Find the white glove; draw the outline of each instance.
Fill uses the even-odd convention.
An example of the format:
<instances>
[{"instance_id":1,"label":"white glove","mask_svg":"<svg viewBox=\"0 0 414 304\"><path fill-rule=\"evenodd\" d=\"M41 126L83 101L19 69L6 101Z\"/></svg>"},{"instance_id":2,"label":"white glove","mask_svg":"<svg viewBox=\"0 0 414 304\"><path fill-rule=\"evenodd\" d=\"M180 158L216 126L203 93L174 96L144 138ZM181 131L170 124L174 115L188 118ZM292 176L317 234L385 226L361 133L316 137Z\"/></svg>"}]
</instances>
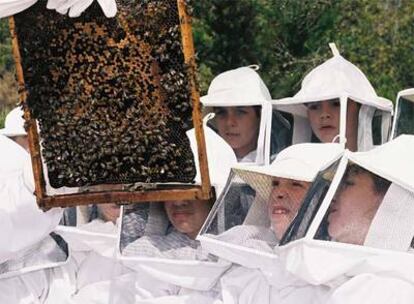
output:
<instances>
[{"instance_id":1,"label":"white glove","mask_svg":"<svg viewBox=\"0 0 414 304\"><path fill-rule=\"evenodd\" d=\"M53 9L62 14L67 14L69 11L69 17L78 17L92 4L94 0L48 0L47 7L49 9ZM110 18L115 16L117 12L116 0L97 0L102 9L106 17Z\"/></svg>"},{"instance_id":2,"label":"white glove","mask_svg":"<svg viewBox=\"0 0 414 304\"><path fill-rule=\"evenodd\" d=\"M39 0L0 0L0 18L11 16L20 12L26 9L36 3Z\"/></svg>"},{"instance_id":3,"label":"white glove","mask_svg":"<svg viewBox=\"0 0 414 304\"><path fill-rule=\"evenodd\" d=\"M117 12L117 7L116 0L98 0L98 2L102 9L106 17L110 18L115 17L115 16Z\"/></svg>"},{"instance_id":4,"label":"white glove","mask_svg":"<svg viewBox=\"0 0 414 304\"><path fill-rule=\"evenodd\" d=\"M69 11L69 17L73 18L75 17L79 17L81 14L83 12L92 4L94 0L82 0L77 2L72 6L71 7Z\"/></svg>"},{"instance_id":5,"label":"white glove","mask_svg":"<svg viewBox=\"0 0 414 304\"><path fill-rule=\"evenodd\" d=\"M68 0L48 0L47 5L47 9L56 9L65 3Z\"/></svg>"},{"instance_id":6,"label":"white glove","mask_svg":"<svg viewBox=\"0 0 414 304\"><path fill-rule=\"evenodd\" d=\"M85 0L48 0L47 8L50 9L55 9L58 13L63 14L65 15L71 7L75 5L79 2L83 2Z\"/></svg>"}]
</instances>

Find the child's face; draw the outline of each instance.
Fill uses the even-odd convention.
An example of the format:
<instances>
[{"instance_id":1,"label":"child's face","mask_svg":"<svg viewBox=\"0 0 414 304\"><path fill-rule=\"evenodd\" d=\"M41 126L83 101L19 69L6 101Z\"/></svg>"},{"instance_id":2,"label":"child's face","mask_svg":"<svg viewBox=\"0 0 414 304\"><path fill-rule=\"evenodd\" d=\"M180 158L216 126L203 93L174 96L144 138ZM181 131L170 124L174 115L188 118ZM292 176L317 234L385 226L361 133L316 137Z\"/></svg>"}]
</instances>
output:
<instances>
[{"instance_id":1,"label":"child's face","mask_svg":"<svg viewBox=\"0 0 414 304\"><path fill-rule=\"evenodd\" d=\"M211 204L207 201L195 200L188 200L184 201L165 201L165 209L168 217L173 226L180 232L185 234L189 236L190 238L195 239L202 226L208 215L211 208Z\"/></svg>"},{"instance_id":2,"label":"child's face","mask_svg":"<svg viewBox=\"0 0 414 304\"><path fill-rule=\"evenodd\" d=\"M118 217L119 217L120 213L120 206L116 204L110 203L108 204L102 204L98 205L98 206L102 219L106 222L110 221L115 224Z\"/></svg>"},{"instance_id":3,"label":"child's face","mask_svg":"<svg viewBox=\"0 0 414 304\"><path fill-rule=\"evenodd\" d=\"M336 241L361 245L363 244L370 225L383 198L383 194L376 193L372 176L366 172L359 172L351 174L342 182L342 186L336 194L329 210L328 223L328 232L332 239Z\"/></svg>"},{"instance_id":4,"label":"child's face","mask_svg":"<svg viewBox=\"0 0 414 304\"><path fill-rule=\"evenodd\" d=\"M260 118L253 106L247 106L245 107L218 107L214 108L214 113L216 114L215 119L219 135L232 147L235 152L236 156L240 158L246 155L250 152L256 149L260 125Z\"/></svg>"},{"instance_id":5,"label":"child's face","mask_svg":"<svg viewBox=\"0 0 414 304\"><path fill-rule=\"evenodd\" d=\"M332 143L335 137L340 134L340 100L330 100L328 101L322 101L310 103L307 104L307 112L309 121L313 132L318 139L323 143ZM347 109L346 128L345 135L347 139L346 147L352 151L357 151L358 126L359 104L354 101L349 99L347 103Z\"/></svg>"},{"instance_id":6,"label":"child's face","mask_svg":"<svg viewBox=\"0 0 414 304\"><path fill-rule=\"evenodd\" d=\"M297 213L309 188L310 183L291 179L281 178L274 177L272 181L272 190L268 202L268 214L277 238L281 239L289 225L290 225Z\"/></svg>"},{"instance_id":7,"label":"child's face","mask_svg":"<svg viewBox=\"0 0 414 304\"><path fill-rule=\"evenodd\" d=\"M339 134L340 122L340 103L338 99L333 101L323 101L315 102L307 104L307 109L308 117L313 132L320 141L324 143L328 143L332 142L335 137Z\"/></svg>"}]
</instances>

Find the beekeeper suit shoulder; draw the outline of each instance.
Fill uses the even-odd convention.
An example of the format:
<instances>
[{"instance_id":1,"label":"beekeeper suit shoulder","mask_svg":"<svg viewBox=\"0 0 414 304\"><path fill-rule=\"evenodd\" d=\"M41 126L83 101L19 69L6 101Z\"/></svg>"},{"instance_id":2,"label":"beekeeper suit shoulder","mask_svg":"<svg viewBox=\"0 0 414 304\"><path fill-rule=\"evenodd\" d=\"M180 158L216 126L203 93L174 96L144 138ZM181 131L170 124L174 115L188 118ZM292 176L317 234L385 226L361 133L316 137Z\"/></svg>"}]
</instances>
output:
<instances>
[{"instance_id":1,"label":"beekeeper suit shoulder","mask_svg":"<svg viewBox=\"0 0 414 304\"><path fill-rule=\"evenodd\" d=\"M105 221L98 218L85 224L75 227L58 226L57 230L67 241L70 245L72 261L76 266L77 281L76 282L76 289L72 298L75 301L87 302L93 298L93 294L101 290L105 290L111 280L119 277L132 271L125 267L117 260L115 251L117 242L117 228L115 224L110 221ZM107 292L105 297L102 292L99 297L102 300L109 299ZM87 301L88 296L92 297Z\"/></svg>"},{"instance_id":2,"label":"beekeeper suit shoulder","mask_svg":"<svg viewBox=\"0 0 414 304\"><path fill-rule=\"evenodd\" d=\"M267 227L252 225L237 225L221 234L217 237L220 241L233 243L242 246L254 249L260 249L266 252L272 253L273 252L272 248L278 244L278 240L275 235L274 231L273 231Z\"/></svg>"},{"instance_id":3,"label":"beekeeper suit shoulder","mask_svg":"<svg viewBox=\"0 0 414 304\"><path fill-rule=\"evenodd\" d=\"M407 304L412 302L414 298L414 286L412 283L402 279L389 276L386 277L374 274L365 273L354 277L332 291L326 303L329 304L343 304L376 303L374 304L390 303Z\"/></svg>"},{"instance_id":4,"label":"beekeeper suit shoulder","mask_svg":"<svg viewBox=\"0 0 414 304\"><path fill-rule=\"evenodd\" d=\"M69 299L74 290L75 276L70 264L64 266L43 270L36 271L9 278L0 280L0 303L29 303L42 304L65 303L66 300Z\"/></svg>"}]
</instances>

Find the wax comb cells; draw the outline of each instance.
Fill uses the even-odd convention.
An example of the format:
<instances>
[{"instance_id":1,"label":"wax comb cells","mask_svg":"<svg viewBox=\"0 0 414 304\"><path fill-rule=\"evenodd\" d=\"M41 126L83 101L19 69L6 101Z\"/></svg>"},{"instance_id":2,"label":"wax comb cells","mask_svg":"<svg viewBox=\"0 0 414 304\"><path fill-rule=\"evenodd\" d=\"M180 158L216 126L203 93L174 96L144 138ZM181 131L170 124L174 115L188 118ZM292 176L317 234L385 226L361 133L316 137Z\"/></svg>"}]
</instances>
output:
<instances>
[{"instance_id":1,"label":"wax comb cells","mask_svg":"<svg viewBox=\"0 0 414 304\"><path fill-rule=\"evenodd\" d=\"M28 94L27 105L39 124L43 158L47 166L48 177L53 187L90 185L104 183L159 182L191 182L195 175L195 165L189 142L185 134L187 130L193 127L192 116L191 89L189 79L189 70L184 61L177 1L134 1L120 0L118 4L118 15L114 18L106 18L97 4L93 4L81 17L73 19L45 9L45 2L41 1L28 10L15 16L23 69Z\"/></svg>"}]
</instances>

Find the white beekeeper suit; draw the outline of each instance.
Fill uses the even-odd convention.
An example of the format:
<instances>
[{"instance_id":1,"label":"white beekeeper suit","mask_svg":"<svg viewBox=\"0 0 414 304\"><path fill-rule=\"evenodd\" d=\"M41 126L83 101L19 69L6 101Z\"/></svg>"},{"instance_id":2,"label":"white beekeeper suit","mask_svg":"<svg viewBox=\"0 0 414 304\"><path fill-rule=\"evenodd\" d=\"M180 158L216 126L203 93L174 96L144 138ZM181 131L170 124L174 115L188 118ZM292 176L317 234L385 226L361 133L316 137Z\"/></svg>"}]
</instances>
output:
<instances>
[{"instance_id":1,"label":"white beekeeper suit","mask_svg":"<svg viewBox=\"0 0 414 304\"><path fill-rule=\"evenodd\" d=\"M330 188L320 206L309 220L302 220L304 234L294 236L279 248L279 253L287 270L311 284L331 286L332 290L328 303L411 303L414 295L414 282L411 269L414 265L414 258L412 254L412 242L414 235L414 227L412 220L414 213L414 167L411 159L414 148L414 136L402 135L395 139L368 152L346 152L340 163Z\"/></svg>"},{"instance_id":2,"label":"white beekeeper suit","mask_svg":"<svg viewBox=\"0 0 414 304\"><path fill-rule=\"evenodd\" d=\"M71 17L79 17L95 0L48 0L47 4L47 8L55 10L61 14L67 14ZM37 0L2 0L0 3L0 18L11 16L18 13L23 11L29 8L33 5L39 1ZM104 13L108 17L114 17L117 12L117 7L116 0L96 0L101 7Z\"/></svg>"},{"instance_id":3,"label":"white beekeeper suit","mask_svg":"<svg viewBox=\"0 0 414 304\"><path fill-rule=\"evenodd\" d=\"M271 96L267 87L259 75L255 70L255 66L242 67L224 72L215 77L210 84L207 95L202 96L200 100L204 108L205 112L212 112L213 108L226 107L243 107L256 106L260 107L260 125L256 149L237 161L245 163L251 163L259 165L264 164L269 164L271 151L275 154L287 146L285 139L289 138L286 134L290 126L287 120L282 117L279 113L275 112L274 127L272 124L272 111L270 102ZM271 134L270 129L273 127L276 129L274 134L279 135L271 140ZM210 123L214 126L215 122L213 117Z\"/></svg>"},{"instance_id":4,"label":"white beekeeper suit","mask_svg":"<svg viewBox=\"0 0 414 304\"><path fill-rule=\"evenodd\" d=\"M340 138L334 138L335 142L339 142L343 144L347 142L346 134L347 126L347 113L350 100L356 102L359 107L357 121L357 135L356 137L357 151L365 151L385 142L388 140L389 133L391 126L391 119L393 108L392 102L382 97L378 97L370 82L360 69L340 55L334 44L330 44L334 56L315 68L304 77L301 88L295 96L272 101L273 107L282 112L292 113L294 122L292 140L292 144L303 142L310 142L313 135L312 130L308 116L309 111L308 108L310 104L323 101L335 102L339 102L339 131L336 135ZM374 122L377 126L373 127Z\"/></svg>"},{"instance_id":5,"label":"white beekeeper suit","mask_svg":"<svg viewBox=\"0 0 414 304\"><path fill-rule=\"evenodd\" d=\"M105 293L98 292L102 289L107 289L110 284L123 279L123 275L132 272L117 261L115 252L117 241L117 230L116 225L109 221L106 222L99 219L95 219L90 222L76 227L58 226L56 230L68 243L70 247L71 257L71 262L77 266L77 272L76 289L71 297L71 301L75 303L87 303L95 301L106 303ZM117 298L118 302L121 299Z\"/></svg>"},{"instance_id":6,"label":"white beekeeper suit","mask_svg":"<svg viewBox=\"0 0 414 304\"><path fill-rule=\"evenodd\" d=\"M414 134L414 88L410 88L399 92L397 96L395 107L395 112L393 122L392 135L392 139L402 134Z\"/></svg>"},{"instance_id":7,"label":"white beekeeper suit","mask_svg":"<svg viewBox=\"0 0 414 304\"><path fill-rule=\"evenodd\" d=\"M298 303L316 294L322 294L316 298L320 299L326 290L322 288L314 288L305 282L287 274L280 263L274 248L278 244L277 229L272 226L268 209L273 189L272 181L277 178L306 182L314 181L320 170L332 170L331 165L342 156L343 148L338 144L298 144L281 151L270 166L256 167L244 167L240 165L233 168L234 175L230 179L222 196L216 204L198 238L207 251L223 259L228 260L238 265L224 275L221 280L222 298L225 303ZM224 232L209 226L220 221L220 212L227 200L226 191L231 188L232 183L239 183L243 181L250 185L256 192L255 200L242 224L233 227ZM297 212L293 208L291 212ZM284 194L285 196L294 194Z\"/></svg>"},{"instance_id":8,"label":"white beekeeper suit","mask_svg":"<svg viewBox=\"0 0 414 304\"><path fill-rule=\"evenodd\" d=\"M74 270L73 265L67 263L68 259L67 246L63 239L55 234L50 234L59 222L61 215L61 209L54 209L44 212L38 208L34 194L33 178L29 156L24 149L6 137L0 135L0 257L0 303L61 303L72 291L72 284L74 280Z\"/></svg>"}]
</instances>

